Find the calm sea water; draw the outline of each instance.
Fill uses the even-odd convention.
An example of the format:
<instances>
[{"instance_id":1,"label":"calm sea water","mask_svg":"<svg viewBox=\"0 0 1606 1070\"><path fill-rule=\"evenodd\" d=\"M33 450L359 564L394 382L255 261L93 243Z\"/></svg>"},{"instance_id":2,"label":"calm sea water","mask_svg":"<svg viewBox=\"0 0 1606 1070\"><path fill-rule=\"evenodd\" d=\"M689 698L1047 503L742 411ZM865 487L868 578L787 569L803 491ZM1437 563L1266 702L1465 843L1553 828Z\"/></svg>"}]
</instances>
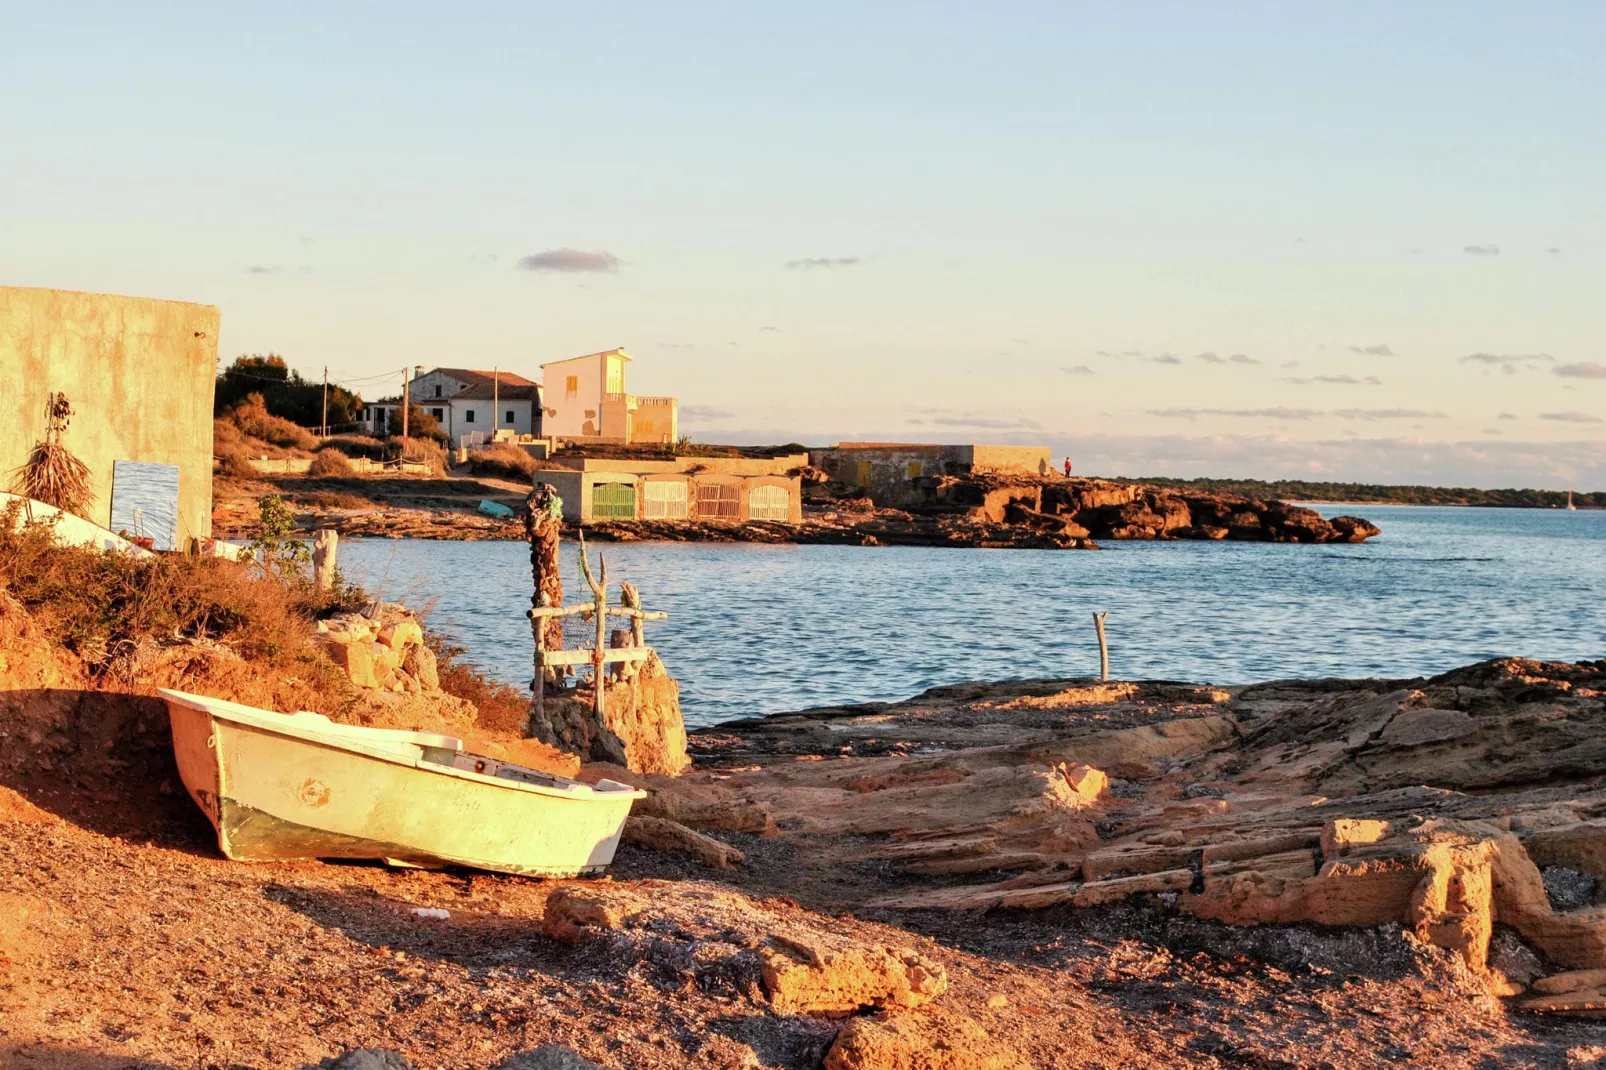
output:
<instances>
[{"instance_id":1,"label":"calm sea water","mask_svg":"<svg viewBox=\"0 0 1606 1070\"><path fill-rule=\"evenodd\" d=\"M695 725L828 703L903 698L933 685L975 679L1096 674L1099 658L1090 613L1106 610L1113 676L1225 683L1296 677L1432 674L1487 657L1515 654L1569 660L1606 656L1606 512L1365 506L1321 509L1324 515L1357 512L1379 523L1385 534L1363 545L1305 546L1239 543L1114 543L1103 552L675 544L604 545L612 580L632 579L649 607L670 612L647 633L681 683L686 719ZM531 675L528 551L520 543L365 540L342 543L341 566L350 577L390 598L430 608L429 623L455 637L492 674L525 687ZM566 543L564 580L571 602L585 589Z\"/></svg>"}]
</instances>

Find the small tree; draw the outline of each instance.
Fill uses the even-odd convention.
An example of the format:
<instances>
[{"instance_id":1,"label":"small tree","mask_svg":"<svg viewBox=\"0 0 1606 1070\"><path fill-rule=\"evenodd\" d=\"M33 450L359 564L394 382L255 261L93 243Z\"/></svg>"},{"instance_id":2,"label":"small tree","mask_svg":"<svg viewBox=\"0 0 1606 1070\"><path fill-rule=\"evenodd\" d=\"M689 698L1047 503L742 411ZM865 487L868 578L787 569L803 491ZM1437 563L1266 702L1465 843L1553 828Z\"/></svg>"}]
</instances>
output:
<instances>
[{"instance_id":1,"label":"small tree","mask_svg":"<svg viewBox=\"0 0 1606 1070\"><path fill-rule=\"evenodd\" d=\"M439 422L433 415L427 413L415 403L408 403L408 437L428 439L444 443L447 439L446 434L441 430ZM388 422L388 432L390 436L395 437L402 435L402 420L399 410L391 410Z\"/></svg>"},{"instance_id":2,"label":"small tree","mask_svg":"<svg viewBox=\"0 0 1606 1070\"><path fill-rule=\"evenodd\" d=\"M273 494L262 498L259 505L259 528L249 547L261 552L264 571L281 576L297 576L310 559L310 551L305 542L294 536L294 516L279 495Z\"/></svg>"}]
</instances>

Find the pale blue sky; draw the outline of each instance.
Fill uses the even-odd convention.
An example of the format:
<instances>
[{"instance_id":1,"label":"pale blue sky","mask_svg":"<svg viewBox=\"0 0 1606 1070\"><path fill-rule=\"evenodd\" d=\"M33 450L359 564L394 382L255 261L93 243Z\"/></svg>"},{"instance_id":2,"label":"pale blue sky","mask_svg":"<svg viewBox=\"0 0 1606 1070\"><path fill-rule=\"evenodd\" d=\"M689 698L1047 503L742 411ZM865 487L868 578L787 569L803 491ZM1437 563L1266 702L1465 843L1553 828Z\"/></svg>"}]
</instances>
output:
<instances>
[{"instance_id":1,"label":"pale blue sky","mask_svg":"<svg viewBox=\"0 0 1606 1070\"><path fill-rule=\"evenodd\" d=\"M1048 441L1090 471L1606 486L1606 46L1606 4L1584 3L647 5L8 5L0 60L0 282L200 300L223 308L223 354L277 350L305 371L358 379L412 364L494 366L536 375L538 363L621 344L637 356L630 388L681 397L687 429L708 440L876 438ZM564 248L612 256L614 271L520 271L520 258Z\"/></svg>"}]
</instances>

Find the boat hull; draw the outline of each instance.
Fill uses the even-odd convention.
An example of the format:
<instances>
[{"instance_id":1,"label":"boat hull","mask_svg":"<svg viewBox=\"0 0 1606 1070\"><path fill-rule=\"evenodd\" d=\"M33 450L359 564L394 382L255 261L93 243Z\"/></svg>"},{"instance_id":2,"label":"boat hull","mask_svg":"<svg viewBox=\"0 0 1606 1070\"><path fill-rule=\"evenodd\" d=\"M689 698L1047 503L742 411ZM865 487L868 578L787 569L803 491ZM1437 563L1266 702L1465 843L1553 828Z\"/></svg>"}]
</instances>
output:
<instances>
[{"instance_id":1,"label":"boat hull","mask_svg":"<svg viewBox=\"0 0 1606 1070\"><path fill-rule=\"evenodd\" d=\"M458 741L449 737L338 726L310 714L287 716L164 690L172 723L175 755L186 789L217 830L219 847L228 858L243 861L374 859L421 867L459 865L514 874L561 877L598 874L611 862L630 804L645 793L606 781L594 787L461 752Z\"/></svg>"}]
</instances>

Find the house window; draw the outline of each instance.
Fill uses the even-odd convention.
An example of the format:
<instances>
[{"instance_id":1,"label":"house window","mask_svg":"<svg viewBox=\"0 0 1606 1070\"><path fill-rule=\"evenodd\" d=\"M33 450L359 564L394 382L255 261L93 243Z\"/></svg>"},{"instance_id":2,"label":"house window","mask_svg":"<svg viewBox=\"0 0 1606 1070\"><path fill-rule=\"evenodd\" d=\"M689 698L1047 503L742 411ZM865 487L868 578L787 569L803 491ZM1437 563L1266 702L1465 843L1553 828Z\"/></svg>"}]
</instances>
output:
<instances>
[{"instance_id":1,"label":"house window","mask_svg":"<svg viewBox=\"0 0 1606 1070\"><path fill-rule=\"evenodd\" d=\"M565 391L567 396L572 396L578 394L578 376L568 376L566 379Z\"/></svg>"},{"instance_id":2,"label":"house window","mask_svg":"<svg viewBox=\"0 0 1606 1070\"><path fill-rule=\"evenodd\" d=\"M515 423L515 414L514 410L506 410L505 415L505 423L510 425Z\"/></svg>"},{"instance_id":3,"label":"house window","mask_svg":"<svg viewBox=\"0 0 1606 1070\"><path fill-rule=\"evenodd\" d=\"M437 383L434 387L434 398L440 398L443 396L443 386Z\"/></svg>"},{"instance_id":4,"label":"house window","mask_svg":"<svg viewBox=\"0 0 1606 1070\"><path fill-rule=\"evenodd\" d=\"M474 423L476 414L474 409L466 409L464 417L465 423Z\"/></svg>"},{"instance_id":5,"label":"house window","mask_svg":"<svg viewBox=\"0 0 1606 1070\"><path fill-rule=\"evenodd\" d=\"M644 517L648 519L682 519L688 516L687 482L677 480L655 480L644 483Z\"/></svg>"},{"instance_id":6,"label":"house window","mask_svg":"<svg viewBox=\"0 0 1606 1070\"><path fill-rule=\"evenodd\" d=\"M697 516L705 518L728 520L740 520L740 498L738 485L731 483L704 483L698 485L697 506Z\"/></svg>"},{"instance_id":7,"label":"house window","mask_svg":"<svg viewBox=\"0 0 1606 1070\"><path fill-rule=\"evenodd\" d=\"M771 485L753 487L749 497L749 518L753 520L769 520L786 521L790 519L790 495L787 488Z\"/></svg>"},{"instance_id":8,"label":"house window","mask_svg":"<svg viewBox=\"0 0 1606 1070\"><path fill-rule=\"evenodd\" d=\"M609 358L607 368L607 392L611 394L624 393L623 382L624 378L623 369L623 362L615 358Z\"/></svg>"},{"instance_id":9,"label":"house window","mask_svg":"<svg viewBox=\"0 0 1606 1070\"><path fill-rule=\"evenodd\" d=\"M909 461L907 467L908 478L912 480L920 478L923 470L922 462L918 461Z\"/></svg>"},{"instance_id":10,"label":"house window","mask_svg":"<svg viewBox=\"0 0 1606 1070\"><path fill-rule=\"evenodd\" d=\"M433 417L438 421L444 419L444 410L441 408L433 408L430 410Z\"/></svg>"}]
</instances>

